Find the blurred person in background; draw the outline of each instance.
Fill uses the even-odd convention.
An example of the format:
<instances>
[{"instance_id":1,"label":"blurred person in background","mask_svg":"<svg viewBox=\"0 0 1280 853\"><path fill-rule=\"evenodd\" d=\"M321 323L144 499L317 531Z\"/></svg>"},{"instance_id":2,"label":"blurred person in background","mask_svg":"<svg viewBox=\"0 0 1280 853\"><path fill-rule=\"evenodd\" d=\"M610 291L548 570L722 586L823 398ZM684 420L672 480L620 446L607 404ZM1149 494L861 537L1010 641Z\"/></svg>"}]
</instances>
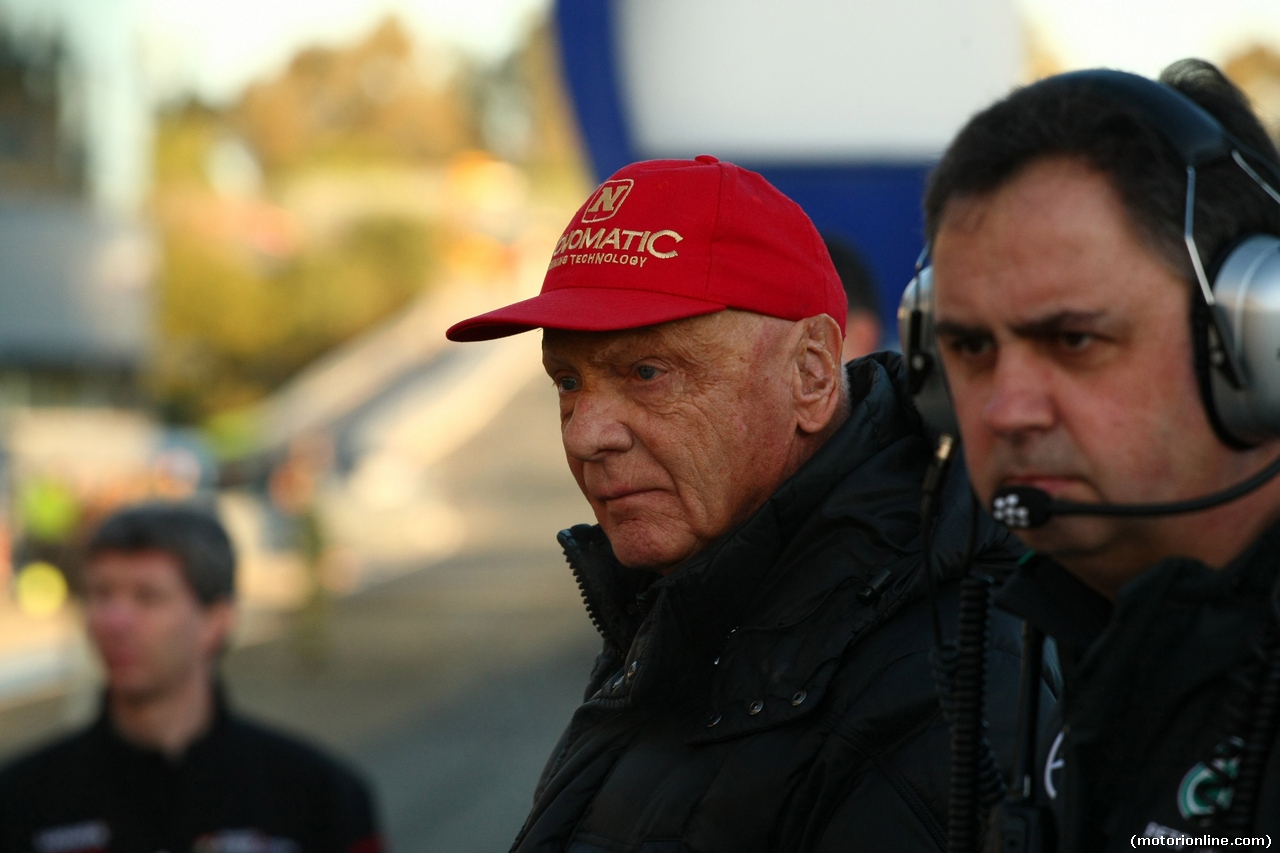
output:
<instances>
[{"instance_id":1,"label":"blurred person in background","mask_svg":"<svg viewBox=\"0 0 1280 853\"><path fill-rule=\"evenodd\" d=\"M330 579L326 578L327 558L331 546L320 503L320 489L332 466L334 447L328 434L312 433L290 443L286 457L272 470L269 482L269 493L275 507L291 521L295 549L301 559L306 581L306 589L301 608L295 617L293 636L295 653L304 665L315 667L322 665L329 657L333 598Z\"/></svg>"},{"instance_id":2,"label":"blurred person in background","mask_svg":"<svg viewBox=\"0 0 1280 853\"><path fill-rule=\"evenodd\" d=\"M879 312L880 308L875 278L858 252L849 244L837 237L823 234L823 240L846 295L847 307L845 330L841 358L846 362L873 352L880 348L882 341L882 331Z\"/></svg>"},{"instance_id":3,"label":"blurred person in background","mask_svg":"<svg viewBox=\"0 0 1280 853\"><path fill-rule=\"evenodd\" d=\"M693 160L631 164L595 189L556 244L540 296L457 323L447 334L455 341L486 340L542 327L543 363L559 398L563 446L568 465L600 524L574 526L559 537L604 645L579 707L547 764L514 850L939 851L944 841L949 737L928 661L931 633L920 537L921 484L932 446L906 396L901 358L888 352L841 366L846 299L829 256L807 215L758 175L705 155ZM957 571L970 529L968 487L957 465L947 480L937 535L943 600L954 606ZM1007 572L1018 553L1007 533L983 517L973 518L973 559L990 572ZM1016 624L1006 617L993 626L991 684L995 692L1013 689L1018 671ZM1011 752L1009 718L995 718L992 733L1002 757Z\"/></svg>"},{"instance_id":4,"label":"blurred person in background","mask_svg":"<svg viewBox=\"0 0 1280 853\"><path fill-rule=\"evenodd\" d=\"M19 759L0 773L0 852L47 853L263 850L369 853L382 849L369 792L363 782L336 760L297 740L240 718L230 710L216 670L233 626L235 558L228 535L214 516L190 505L153 503L124 509L107 518L90 540L86 554L84 608L87 631L105 669L106 687L101 714L91 727Z\"/></svg>"}]
</instances>

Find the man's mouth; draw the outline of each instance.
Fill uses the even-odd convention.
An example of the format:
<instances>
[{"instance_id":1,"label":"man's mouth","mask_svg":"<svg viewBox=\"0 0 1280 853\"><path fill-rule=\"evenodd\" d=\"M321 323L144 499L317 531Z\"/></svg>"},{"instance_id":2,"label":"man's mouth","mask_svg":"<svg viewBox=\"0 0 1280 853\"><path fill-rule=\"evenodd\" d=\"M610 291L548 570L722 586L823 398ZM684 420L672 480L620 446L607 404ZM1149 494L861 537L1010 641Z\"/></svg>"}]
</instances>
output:
<instances>
[{"instance_id":1,"label":"man's mouth","mask_svg":"<svg viewBox=\"0 0 1280 853\"><path fill-rule=\"evenodd\" d=\"M1079 484L1080 478L1073 476L1065 475L1034 473L1025 473L1016 475L1006 476L999 481L999 487L1019 486L1035 488L1054 496L1058 495Z\"/></svg>"},{"instance_id":2,"label":"man's mouth","mask_svg":"<svg viewBox=\"0 0 1280 853\"><path fill-rule=\"evenodd\" d=\"M597 493L596 500L602 503L607 503L622 500L631 497L648 493L654 491L653 489L639 488L626 488L624 489L612 489L606 492Z\"/></svg>"},{"instance_id":3,"label":"man's mouth","mask_svg":"<svg viewBox=\"0 0 1280 853\"><path fill-rule=\"evenodd\" d=\"M135 663L141 656L138 651L133 648L117 644L99 643L98 648L99 654L106 665L111 667L120 666L125 666Z\"/></svg>"},{"instance_id":4,"label":"man's mouth","mask_svg":"<svg viewBox=\"0 0 1280 853\"><path fill-rule=\"evenodd\" d=\"M110 672L117 672L129 670L137 666L137 659L131 656L104 656L103 662L106 669Z\"/></svg>"}]
</instances>

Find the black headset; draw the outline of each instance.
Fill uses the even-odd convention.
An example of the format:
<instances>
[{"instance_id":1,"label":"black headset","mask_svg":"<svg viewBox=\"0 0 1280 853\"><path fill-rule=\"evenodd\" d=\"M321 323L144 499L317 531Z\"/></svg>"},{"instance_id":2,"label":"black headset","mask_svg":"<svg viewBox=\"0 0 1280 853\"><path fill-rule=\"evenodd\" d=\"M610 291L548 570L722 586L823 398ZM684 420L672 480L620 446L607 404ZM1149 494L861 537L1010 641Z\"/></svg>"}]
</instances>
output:
<instances>
[{"instance_id":1,"label":"black headset","mask_svg":"<svg viewBox=\"0 0 1280 853\"><path fill-rule=\"evenodd\" d=\"M1184 219L1184 237L1198 284L1197 308L1193 311L1195 366L1208 418L1222 441L1241 449L1280 434L1280 235L1254 234L1233 243L1223 259L1207 267L1217 271L1211 284L1194 238L1194 212L1197 171L1202 167L1230 158L1269 196L1280 205L1280 166L1235 139L1209 112L1170 86L1133 74L1111 70L1086 70L1057 75L1032 85L1067 92L1091 91L1132 109L1171 145L1187 168L1187 185ZM916 274L903 293L898 312L899 332L907 365L910 392L925 421L938 431L958 435L956 419L938 353L933 324L932 278L927 246L916 263ZM1270 173L1271 184L1258 173L1255 163Z\"/></svg>"}]
</instances>

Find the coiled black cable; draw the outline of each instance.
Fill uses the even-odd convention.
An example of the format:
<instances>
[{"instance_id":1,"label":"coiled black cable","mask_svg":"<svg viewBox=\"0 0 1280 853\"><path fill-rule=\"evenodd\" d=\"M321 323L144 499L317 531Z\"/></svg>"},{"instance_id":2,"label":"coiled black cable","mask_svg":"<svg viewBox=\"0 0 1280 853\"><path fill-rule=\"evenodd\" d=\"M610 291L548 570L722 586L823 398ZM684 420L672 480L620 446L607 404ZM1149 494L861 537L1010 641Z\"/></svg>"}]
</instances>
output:
<instances>
[{"instance_id":1,"label":"coiled black cable","mask_svg":"<svg viewBox=\"0 0 1280 853\"><path fill-rule=\"evenodd\" d=\"M945 481L945 476L955 442L949 434L944 433L940 437L934 456L926 471L922 484L922 493L920 515L922 546L922 564L929 601L935 651L943 648L943 636L937 584L933 567L933 546L934 520L937 510L937 498Z\"/></svg>"},{"instance_id":2,"label":"coiled black cable","mask_svg":"<svg viewBox=\"0 0 1280 853\"><path fill-rule=\"evenodd\" d=\"M1276 738L1280 716L1280 629L1280 579L1272 588L1271 600L1272 614L1278 622L1268 631L1269 639L1259 685L1252 702L1253 712L1241 752L1230 804L1224 822L1225 829L1243 834L1252 828L1255 819L1258 799L1267 758Z\"/></svg>"},{"instance_id":3,"label":"coiled black cable","mask_svg":"<svg viewBox=\"0 0 1280 853\"><path fill-rule=\"evenodd\" d=\"M953 444L950 436L943 435L924 481L921 511L923 562L932 609L935 647L931 657L936 692L951 733L951 770L947 825L947 853L976 853L981 847L986 815L1005 794L1005 784L986 734L984 706L991 586L991 578L967 572L974 558L980 509L976 497L971 494L968 539L963 557L966 575L962 581L955 643L943 641L933 560L934 521Z\"/></svg>"},{"instance_id":4,"label":"coiled black cable","mask_svg":"<svg viewBox=\"0 0 1280 853\"><path fill-rule=\"evenodd\" d=\"M948 813L948 850L952 853L966 853L980 849L986 816L1005 793L1005 784L986 734L987 724L983 713L986 681L986 655L988 643L991 579L984 576L971 574L962 581L953 678L950 696L952 708L951 729L951 800Z\"/></svg>"}]
</instances>

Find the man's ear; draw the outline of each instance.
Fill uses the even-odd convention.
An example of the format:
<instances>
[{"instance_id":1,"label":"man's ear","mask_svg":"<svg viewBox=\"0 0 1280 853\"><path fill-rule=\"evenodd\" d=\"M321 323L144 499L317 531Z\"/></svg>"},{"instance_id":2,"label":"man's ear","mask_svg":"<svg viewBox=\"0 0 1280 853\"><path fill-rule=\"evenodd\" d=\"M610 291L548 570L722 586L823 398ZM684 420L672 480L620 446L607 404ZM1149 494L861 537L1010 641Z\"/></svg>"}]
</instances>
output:
<instances>
[{"instance_id":1,"label":"man's ear","mask_svg":"<svg viewBox=\"0 0 1280 853\"><path fill-rule=\"evenodd\" d=\"M835 319L825 313L800 321L801 332L796 351L796 370L793 391L798 427L804 433L817 435L829 427L838 413L842 402L842 341L839 327Z\"/></svg>"},{"instance_id":2,"label":"man's ear","mask_svg":"<svg viewBox=\"0 0 1280 853\"><path fill-rule=\"evenodd\" d=\"M227 648L235 622L236 611L234 602L228 598L222 598L203 606L204 611L202 645L209 658L216 658Z\"/></svg>"}]
</instances>

